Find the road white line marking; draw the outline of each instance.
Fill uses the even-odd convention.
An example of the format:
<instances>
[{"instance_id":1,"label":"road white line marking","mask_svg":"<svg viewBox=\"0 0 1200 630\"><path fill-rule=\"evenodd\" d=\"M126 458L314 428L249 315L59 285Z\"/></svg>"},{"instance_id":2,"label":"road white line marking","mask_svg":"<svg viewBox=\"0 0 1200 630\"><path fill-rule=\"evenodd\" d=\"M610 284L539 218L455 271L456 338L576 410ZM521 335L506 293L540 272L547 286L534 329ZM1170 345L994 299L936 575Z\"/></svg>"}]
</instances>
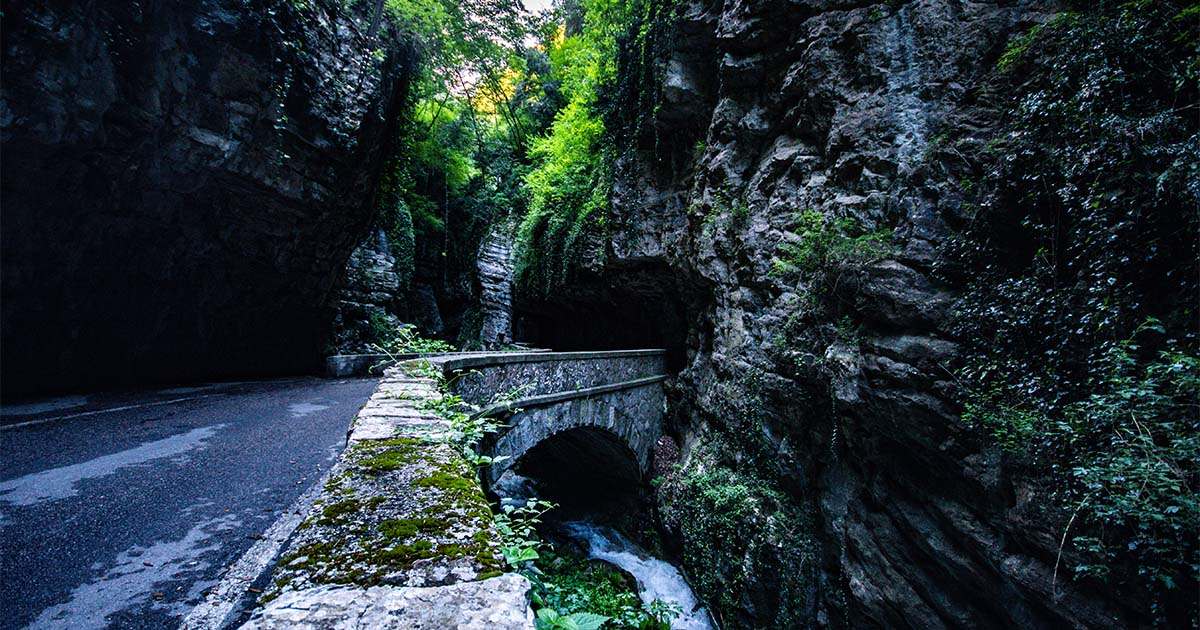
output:
<instances>
[{"instance_id":1,"label":"road white line marking","mask_svg":"<svg viewBox=\"0 0 1200 630\"><path fill-rule=\"evenodd\" d=\"M288 508L282 516L263 533L263 538L259 540L229 568L221 582L210 591L205 601L197 605L183 620L179 630L217 630L224 627L236 606L256 579L273 563L281 548L301 522L327 481L333 469L333 465Z\"/></svg>"},{"instance_id":2,"label":"road white line marking","mask_svg":"<svg viewBox=\"0 0 1200 630\"><path fill-rule=\"evenodd\" d=\"M0 430L5 430L40 424L48 422L121 411L171 404L220 396L225 394L207 394L198 396L186 397L140 404L123 406L46 418L10 424L0 425Z\"/></svg>"},{"instance_id":3,"label":"road white line marking","mask_svg":"<svg viewBox=\"0 0 1200 630\"><path fill-rule=\"evenodd\" d=\"M125 450L100 456L83 462L48 469L0 482L0 502L18 506L35 505L42 502L65 499L76 495L80 482L109 476L123 469L166 458L173 458L201 447L227 424L219 423L144 443Z\"/></svg>"}]
</instances>

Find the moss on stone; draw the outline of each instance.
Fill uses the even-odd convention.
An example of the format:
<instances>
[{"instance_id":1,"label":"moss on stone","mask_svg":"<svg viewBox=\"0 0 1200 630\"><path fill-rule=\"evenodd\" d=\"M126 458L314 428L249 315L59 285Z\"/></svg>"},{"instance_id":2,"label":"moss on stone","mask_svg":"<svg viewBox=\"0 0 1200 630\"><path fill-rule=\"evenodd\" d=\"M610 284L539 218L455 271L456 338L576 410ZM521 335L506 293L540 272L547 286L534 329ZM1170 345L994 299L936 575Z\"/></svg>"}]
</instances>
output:
<instances>
[{"instance_id":1,"label":"moss on stone","mask_svg":"<svg viewBox=\"0 0 1200 630\"><path fill-rule=\"evenodd\" d=\"M438 488L444 490L465 492L469 492L478 488L478 484L473 480L442 470L438 470L428 476L416 480L415 485L422 487Z\"/></svg>"},{"instance_id":2,"label":"moss on stone","mask_svg":"<svg viewBox=\"0 0 1200 630\"><path fill-rule=\"evenodd\" d=\"M377 551L372 557L363 559L377 566L382 564L397 565L401 568L409 566L417 560L430 558L436 555L433 550L434 545L431 541L422 539L409 543L401 543L388 548Z\"/></svg>"},{"instance_id":3,"label":"moss on stone","mask_svg":"<svg viewBox=\"0 0 1200 630\"><path fill-rule=\"evenodd\" d=\"M335 548L332 542L316 542L303 545L297 549L285 555L280 561L279 565L291 569L303 569L326 562Z\"/></svg>"},{"instance_id":4,"label":"moss on stone","mask_svg":"<svg viewBox=\"0 0 1200 630\"><path fill-rule=\"evenodd\" d=\"M419 533L436 533L444 530L448 524L445 520L429 517L407 519L388 519L381 522L380 531L389 538L409 538Z\"/></svg>"},{"instance_id":5,"label":"moss on stone","mask_svg":"<svg viewBox=\"0 0 1200 630\"><path fill-rule=\"evenodd\" d=\"M469 566L484 579L503 573L491 524L493 515L473 467L463 459L453 445L418 437L396 437L383 440L366 440L355 443L343 455L340 471L325 485L323 494L295 551L286 555L280 566L281 576L274 589L305 588L313 584L353 584L366 586L407 580L406 574L418 560L458 567Z\"/></svg>"},{"instance_id":6,"label":"moss on stone","mask_svg":"<svg viewBox=\"0 0 1200 630\"><path fill-rule=\"evenodd\" d=\"M355 448L360 450L364 449L383 448L405 448L415 450L420 446L426 443L424 439L413 437L395 437L386 439L363 441L358 443Z\"/></svg>"},{"instance_id":7,"label":"moss on stone","mask_svg":"<svg viewBox=\"0 0 1200 630\"><path fill-rule=\"evenodd\" d=\"M376 473L398 470L410 465L430 460L428 456L421 447L429 444L421 438L405 437L398 437L381 440L368 440L357 443L351 448L350 459L357 468Z\"/></svg>"},{"instance_id":8,"label":"moss on stone","mask_svg":"<svg viewBox=\"0 0 1200 630\"><path fill-rule=\"evenodd\" d=\"M658 489L659 511L665 526L677 535L682 547L684 568L698 594L723 618L738 618L750 593L775 592L765 606L756 611L756 622L773 627L803 627L815 612L818 577L816 571L817 554L811 514L759 471L734 467L714 454L729 450L718 441L700 446L687 467L669 474ZM763 585L765 580L776 580L769 588Z\"/></svg>"},{"instance_id":9,"label":"moss on stone","mask_svg":"<svg viewBox=\"0 0 1200 630\"><path fill-rule=\"evenodd\" d=\"M389 471L398 470L410 465L413 463L408 453L400 450L385 450L357 462L358 465L366 469L374 471Z\"/></svg>"},{"instance_id":10,"label":"moss on stone","mask_svg":"<svg viewBox=\"0 0 1200 630\"><path fill-rule=\"evenodd\" d=\"M356 499L351 498L327 505L322 510L322 516L317 522L322 525L330 525L335 524L343 520L347 516L360 510L362 503Z\"/></svg>"}]
</instances>

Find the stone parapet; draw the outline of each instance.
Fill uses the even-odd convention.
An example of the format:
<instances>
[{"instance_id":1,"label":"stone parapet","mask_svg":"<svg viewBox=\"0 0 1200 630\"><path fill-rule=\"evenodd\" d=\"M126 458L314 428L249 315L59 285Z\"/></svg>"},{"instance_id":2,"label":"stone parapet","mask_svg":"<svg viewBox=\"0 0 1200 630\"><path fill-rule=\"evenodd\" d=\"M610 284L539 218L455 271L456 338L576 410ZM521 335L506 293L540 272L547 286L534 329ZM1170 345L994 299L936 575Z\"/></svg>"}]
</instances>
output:
<instances>
[{"instance_id":1,"label":"stone parapet","mask_svg":"<svg viewBox=\"0 0 1200 630\"><path fill-rule=\"evenodd\" d=\"M665 353L662 349L615 351L531 353L497 353L438 358L434 360L442 369L456 393L472 404L488 406L496 395L510 394L522 398L575 390L663 375L665 371Z\"/></svg>"},{"instance_id":2,"label":"stone parapet","mask_svg":"<svg viewBox=\"0 0 1200 630\"><path fill-rule=\"evenodd\" d=\"M438 382L415 360L387 370L376 392L356 417L348 436L348 444L318 498L280 558L267 591L245 628L309 627L314 628L531 628L526 578L504 573L492 514L473 468L447 439L448 421L428 410L425 403L441 396Z\"/></svg>"}]
</instances>

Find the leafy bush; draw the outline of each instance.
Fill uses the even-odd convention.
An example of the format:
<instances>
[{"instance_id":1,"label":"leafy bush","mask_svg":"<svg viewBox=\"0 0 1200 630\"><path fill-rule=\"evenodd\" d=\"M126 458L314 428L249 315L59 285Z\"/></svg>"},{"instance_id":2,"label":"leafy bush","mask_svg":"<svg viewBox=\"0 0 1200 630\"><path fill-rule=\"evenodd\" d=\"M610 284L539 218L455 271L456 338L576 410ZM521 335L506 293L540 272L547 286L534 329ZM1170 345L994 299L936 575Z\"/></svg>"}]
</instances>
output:
<instances>
[{"instance_id":1,"label":"leafy bush","mask_svg":"<svg viewBox=\"0 0 1200 630\"><path fill-rule=\"evenodd\" d=\"M427 338L421 335L414 324L402 324L393 330L387 337L372 345L372 348L381 353L392 356L415 353L435 353L452 352L456 349L445 341Z\"/></svg>"},{"instance_id":2,"label":"leafy bush","mask_svg":"<svg viewBox=\"0 0 1200 630\"><path fill-rule=\"evenodd\" d=\"M780 278L799 274L836 273L885 257L889 252L890 230L863 231L856 220L850 217L829 219L819 212L812 210L807 210L799 214L792 230L799 238L798 243L784 242L777 247L776 257L772 262L772 273Z\"/></svg>"},{"instance_id":3,"label":"leafy bush","mask_svg":"<svg viewBox=\"0 0 1200 630\"><path fill-rule=\"evenodd\" d=\"M584 612L563 615L551 608L543 608L538 610L536 618L536 630L598 630L609 618L597 614Z\"/></svg>"},{"instance_id":4,"label":"leafy bush","mask_svg":"<svg viewBox=\"0 0 1200 630\"><path fill-rule=\"evenodd\" d=\"M720 622L731 627L799 627L812 617L816 603L813 595L817 581L811 517L773 484L751 469L737 469L720 461L718 453L725 450L718 441L710 441L695 451L687 467L667 475L659 484L657 494L664 527L677 534L683 553L683 566L694 588ZM746 619L744 605L749 591L757 590L751 580L770 580L772 603L757 612L761 618Z\"/></svg>"},{"instance_id":5,"label":"leafy bush","mask_svg":"<svg viewBox=\"0 0 1200 630\"><path fill-rule=\"evenodd\" d=\"M520 506L506 505L495 516L495 525L501 539L503 557L512 569L528 572L531 562L539 558L539 550L545 545L536 531L543 516L557 506L551 502L537 499L530 499Z\"/></svg>"},{"instance_id":6,"label":"leafy bush","mask_svg":"<svg viewBox=\"0 0 1200 630\"><path fill-rule=\"evenodd\" d=\"M621 571L605 563L584 558L572 553L547 551L538 559L539 579L538 597L547 608L567 614L591 613L603 616L607 621L605 627L614 629L669 630L669 620L678 614L678 610L657 602L649 606L644 605Z\"/></svg>"},{"instance_id":7,"label":"leafy bush","mask_svg":"<svg viewBox=\"0 0 1200 630\"><path fill-rule=\"evenodd\" d=\"M528 288L546 296L554 288L566 283L580 262L581 251L590 238L595 238L604 224L607 209L610 174L603 156L604 124L585 102L572 101L556 117L550 135L534 140L530 155L537 165L525 178L531 198L529 209L517 233L517 276Z\"/></svg>"},{"instance_id":8,"label":"leafy bush","mask_svg":"<svg viewBox=\"0 0 1200 630\"><path fill-rule=\"evenodd\" d=\"M1063 468L1068 468L1073 482L1064 490L1065 499L1075 505L1082 532L1073 536L1074 544L1085 553L1085 562L1075 567L1077 573L1107 579L1116 565L1130 564L1142 580L1169 591L1180 588L1179 576L1198 577L1196 532L1200 532L1200 377L1200 357L1175 351L1162 351L1151 361L1138 360L1139 345L1131 339L1108 347L1101 361L1102 369L1090 397L1068 407L1065 422L1052 428L1056 445L1070 453Z\"/></svg>"},{"instance_id":9,"label":"leafy bush","mask_svg":"<svg viewBox=\"0 0 1200 630\"><path fill-rule=\"evenodd\" d=\"M384 168L384 173L376 193L376 211L378 219L388 237L389 248L395 260L393 268L397 275L400 289L408 289L415 272L415 234L412 215L406 200L406 192L409 186L407 174L402 165L393 159Z\"/></svg>"},{"instance_id":10,"label":"leafy bush","mask_svg":"<svg viewBox=\"0 0 1200 630\"><path fill-rule=\"evenodd\" d=\"M702 227L702 234L706 237L714 240L714 245L737 248L741 246L741 239L737 232L747 227L750 216L750 209L747 203L742 199L733 197L722 191L713 194L713 198L704 216Z\"/></svg>"},{"instance_id":11,"label":"leafy bush","mask_svg":"<svg viewBox=\"0 0 1200 630\"><path fill-rule=\"evenodd\" d=\"M616 75L617 37L628 28L630 16L626 3L613 0L583 0L580 4L583 11L582 28L571 34L564 29L554 32L548 42L550 71L567 103L557 113L547 134L532 141L529 154L533 166L525 178L530 200L529 209L518 230L516 246L516 270L518 279L526 289L544 295L567 282L583 263L588 245L598 242L606 226L611 177L610 163L613 157L604 117L603 94L611 89Z\"/></svg>"},{"instance_id":12,"label":"leafy bush","mask_svg":"<svg viewBox=\"0 0 1200 630\"><path fill-rule=\"evenodd\" d=\"M1200 68L1194 52L1200 16L1182 2L1138 2L1071 3L1084 9L1057 18L1015 40L1001 60L999 76L1012 100L1004 105L1002 125L979 168L984 174L968 191L960 238L948 244L940 266L947 280L965 286L952 328L968 352L957 372L964 389L964 420L1010 451L1013 460L1055 489L1055 518L1063 536L1063 575L1107 581L1132 602L1149 602L1151 619L1164 624L1196 619L1197 558L1196 529L1196 359L1200 345L1195 326L1199 298L1200 169Z\"/></svg>"}]
</instances>

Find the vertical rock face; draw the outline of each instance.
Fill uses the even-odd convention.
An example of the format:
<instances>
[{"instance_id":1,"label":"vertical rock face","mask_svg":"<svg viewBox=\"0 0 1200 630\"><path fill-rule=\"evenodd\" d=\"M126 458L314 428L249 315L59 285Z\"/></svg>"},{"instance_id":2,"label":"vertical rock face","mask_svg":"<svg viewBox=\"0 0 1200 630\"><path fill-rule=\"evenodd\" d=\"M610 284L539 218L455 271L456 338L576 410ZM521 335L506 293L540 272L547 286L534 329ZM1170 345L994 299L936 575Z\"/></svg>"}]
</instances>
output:
<instances>
[{"instance_id":1,"label":"vertical rock face","mask_svg":"<svg viewBox=\"0 0 1200 630\"><path fill-rule=\"evenodd\" d=\"M1040 518L1048 495L1006 471L996 450L979 444L959 421L950 366L960 350L947 325L956 289L940 284L932 268L952 218L961 217L965 158L940 150L939 143L950 131L980 152L998 123L990 77L1009 39L1053 15L1055 2L920 1L897 3L839 1L684 3L672 46L661 52L661 107L654 122L657 133L618 165L606 280L619 286L621 268L651 262L669 267L689 295L708 297L690 306L687 362L675 385L685 472L695 471L694 480L668 480L659 496L689 570L726 624L733 627L838 625L904 627L1001 627L1110 626L1139 613L1114 594L1088 591L1055 574L1062 523ZM777 261L796 245L806 211L828 222L849 221L863 234L886 229L887 251L852 272L825 265L826 288L790 274ZM699 497L734 520L710 526L681 515L678 504ZM809 300L820 289L828 304L815 312ZM746 497L744 515L729 508L738 496Z\"/></svg>"},{"instance_id":2,"label":"vertical rock face","mask_svg":"<svg viewBox=\"0 0 1200 630\"><path fill-rule=\"evenodd\" d=\"M410 52L384 27L370 33L372 19L332 1L202 0L184 3L17 2L5 7L0 132L3 142L3 364L5 392L119 381L168 380L202 375L296 371L312 366L321 351L335 284L349 254L369 226L372 188L389 142L392 116L401 104Z\"/></svg>"},{"instance_id":3,"label":"vertical rock face","mask_svg":"<svg viewBox=\"0 0 1200 630\"><path fill-rule=\"evenodd\" d=\"M496 225L482 243L477 260L478 277L480 284L480 301L481 321L479 337L481 343L488 347L497 347L513 341L513 277L514 269L511 236L503 225Z\"/></svg>"},{"instance_id":4,"label":"vertical rock face","mask_svg":"<svg viewBox=\"0 0 1200 630\"><path fill-rule=\"evenodd\" d=\"M377 228L353 251L345 269L334 322L334 344L338 353L357 353L369 351L368 346L388 331L395 329L401 322L396 313L404 293L401 276L396 269L396 259L391 251L386 232Z\"/></svg>"}]
</instances>

